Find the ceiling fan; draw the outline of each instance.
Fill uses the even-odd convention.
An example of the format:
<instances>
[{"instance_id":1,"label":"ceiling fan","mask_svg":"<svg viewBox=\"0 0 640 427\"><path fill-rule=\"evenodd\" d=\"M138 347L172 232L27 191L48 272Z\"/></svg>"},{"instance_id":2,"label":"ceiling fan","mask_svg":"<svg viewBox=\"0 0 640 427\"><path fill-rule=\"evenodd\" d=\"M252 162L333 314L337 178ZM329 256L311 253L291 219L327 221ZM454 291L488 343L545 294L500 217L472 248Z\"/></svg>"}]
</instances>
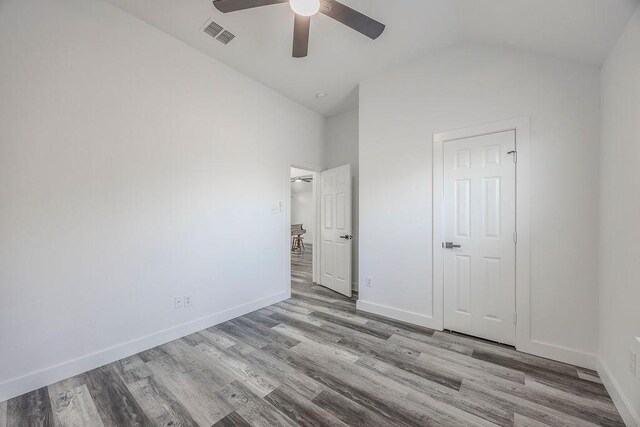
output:
<instances>
[{"instance_id":1,"label":"ceiling fan","mask_svg":"<svg viewBox=\"0 0 640 427\"><path fill-rule=\"evenodd\" d=\"M291 182L294 183L298 183L302 182L309 183L313 182L313 178L312 176L308 176L306 177L299 177L291 178Z\"/></svg>"},{"instance_id":2,"label":"ceiling fan","mask_svg":"<svg viewBox=\"0 0 640 427\"><path fill-rule=\"evenodd\" d=\"M308 47L311 16L321 13L334 19L372 39L377 39L385 29L385 25L335 0L214 0L213 4L219 11L226 13L269 5L284 3L289 3L295 14L293 42L293 57L298 58L306 57L308 53Z\"/></svg>"}]
</instances>

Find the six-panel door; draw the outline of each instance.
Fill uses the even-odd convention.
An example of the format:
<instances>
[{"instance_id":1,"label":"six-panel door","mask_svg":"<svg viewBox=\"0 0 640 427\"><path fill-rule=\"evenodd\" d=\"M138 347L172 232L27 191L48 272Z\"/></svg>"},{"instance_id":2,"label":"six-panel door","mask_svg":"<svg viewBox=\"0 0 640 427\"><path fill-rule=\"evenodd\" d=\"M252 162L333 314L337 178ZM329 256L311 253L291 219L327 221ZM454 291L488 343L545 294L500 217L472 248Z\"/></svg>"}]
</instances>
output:
<instances>
[{"instance_id":1,"label":"six-panel door","mask_svg":"<svg viewBox=\"0 0 640 427\"><path fill-rule=\"evenodd\" d=\"M322 172L321 179L321 284L337 292L350 297L352 292L351 283L351 220L351 179L350 164Z\"/></svg>"},{"instance_id":2,"label":"six-panel door","mask_svg":"<svg viewBox=\"0 0 640 427\"><path fill-rule=\"evenodd\" d=\"M515 130L444 142L444 239L461 248L444 249L444 297L445 301L444 328L511 345L515 345L515 275L516 165L514 161L515 141Z\"/></svg>"}]
</instances>

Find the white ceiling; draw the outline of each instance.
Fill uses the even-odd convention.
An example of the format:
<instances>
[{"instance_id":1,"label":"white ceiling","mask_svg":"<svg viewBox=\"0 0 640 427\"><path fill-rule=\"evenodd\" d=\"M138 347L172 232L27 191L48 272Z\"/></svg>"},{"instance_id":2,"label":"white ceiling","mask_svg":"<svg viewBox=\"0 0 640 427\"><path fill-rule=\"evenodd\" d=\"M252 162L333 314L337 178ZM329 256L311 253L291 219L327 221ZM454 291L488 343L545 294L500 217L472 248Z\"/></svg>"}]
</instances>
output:
<instances>
[{"instance_id":1,"label":"white ceiling","mask_svg":"<svg viewBox=\"0 0 640 427\"><path fill-rule=\"evenodd\" d=\"M458 19L466 38L494 44L502 45L600 66L603 63L615 42L638 6L638 0L453 0L456 6Z\"/></svg>"},{"instance_id":2,"label":"white ceiling","mask_svg":"<svg viewBox=\"0 0 640 427\"><path fill-rule=\"evenodd\" d=\"M312 172L305 170L292 167L291 170L291 177L294 178L300 177L304 177L312 175Z\"/></svg>"},{"instance_id":3,"label":"white ceiling","mask_svg":"<svg viewBox=\"0 0 640 427\"><path fill-rule=\"evenodd\" d=\"M331 116L357 107L357 86L359 82L396 64L408 61L463 40L502 45L600 66L638 4L637 0L341 0L346 4L385 24L387 28L381 37L374 41L323 15L312 17L308 58L296 59L291 57L294 14L286 3L226 14L222 14L213 7L211 0L105 0L244 74L257 80L299 103L325 116ZM236 38L227 47L205 34L201 29L211 18L235 34ZM315 94L320 91L328 93L326 98L316 99Z\"/></svg>"}]
</instances>

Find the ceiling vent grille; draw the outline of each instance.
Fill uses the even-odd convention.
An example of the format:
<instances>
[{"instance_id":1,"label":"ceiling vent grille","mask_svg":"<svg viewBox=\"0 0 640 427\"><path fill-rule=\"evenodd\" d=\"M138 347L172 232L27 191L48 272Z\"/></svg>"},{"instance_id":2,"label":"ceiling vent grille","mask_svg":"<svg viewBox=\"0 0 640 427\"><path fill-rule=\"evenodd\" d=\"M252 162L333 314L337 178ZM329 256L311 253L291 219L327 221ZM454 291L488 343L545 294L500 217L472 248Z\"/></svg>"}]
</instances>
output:
<instances>
[{"instance_id":1,"label":"ceiling vent grille","mask_svg":"<svg viewBox=\"0 0 640 427\"><path fill-rule=\"evenodd\" d=\"M235 35L228 31L229 30L224 30L216 39L222 43L226 45L230 42L235 38Z\"/></svg>"},{"instance_id":2,"label":"ceiling vent grille","mask_svg":"<svg viewBox=\"0 0 640 427\"><path fill-rule=\"evenodd\" d=\"M214 38L223 30L223 27L218 24L217 23L212 21L204 28L204 32Z\"/></svg>"}]
</instances>

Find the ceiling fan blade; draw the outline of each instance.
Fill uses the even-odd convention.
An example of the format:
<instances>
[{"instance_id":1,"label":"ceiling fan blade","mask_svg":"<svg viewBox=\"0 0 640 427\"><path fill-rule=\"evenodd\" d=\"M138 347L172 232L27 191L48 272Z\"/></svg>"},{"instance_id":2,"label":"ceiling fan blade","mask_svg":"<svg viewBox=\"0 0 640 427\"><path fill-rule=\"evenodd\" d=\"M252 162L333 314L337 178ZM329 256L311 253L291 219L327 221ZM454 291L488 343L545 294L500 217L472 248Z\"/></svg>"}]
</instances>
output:
<instances>
[{"instance_id":1,"label":"ceiling fan blade","mask_svg":"<svg viewBox=\"0 0 640 427\"><path fill-rule=\"evenodd\" d=\"M214 0L213 5L220 11L224 13L232 12L242 10L264 6L283 3L288 3L289 0Z\"/></svg>"},{"instance_id":2,"label":"ceiling fan blade","mask_svg":"<svg viewBox=\"0 0 640 427\"><path fill-rule=\"evenodd\" d=\"M295 14L293 41L293 58L299 58L306 57L308 53L308 48L310 28L310 23L311 17L306 17Z\"/></svg>"},{"instance_id":3,"label":"ceiling fan blade","mask_svg":"<svg viewBox=\"0 0 640 427\"><path fill-rule=\"evenodd\" d=\"M340 22L349 27L374 40L378 38L385 29L385 25L353 9L334 0L322 0L321 5L320 12Z\"/></svg>"}]
</instances>

